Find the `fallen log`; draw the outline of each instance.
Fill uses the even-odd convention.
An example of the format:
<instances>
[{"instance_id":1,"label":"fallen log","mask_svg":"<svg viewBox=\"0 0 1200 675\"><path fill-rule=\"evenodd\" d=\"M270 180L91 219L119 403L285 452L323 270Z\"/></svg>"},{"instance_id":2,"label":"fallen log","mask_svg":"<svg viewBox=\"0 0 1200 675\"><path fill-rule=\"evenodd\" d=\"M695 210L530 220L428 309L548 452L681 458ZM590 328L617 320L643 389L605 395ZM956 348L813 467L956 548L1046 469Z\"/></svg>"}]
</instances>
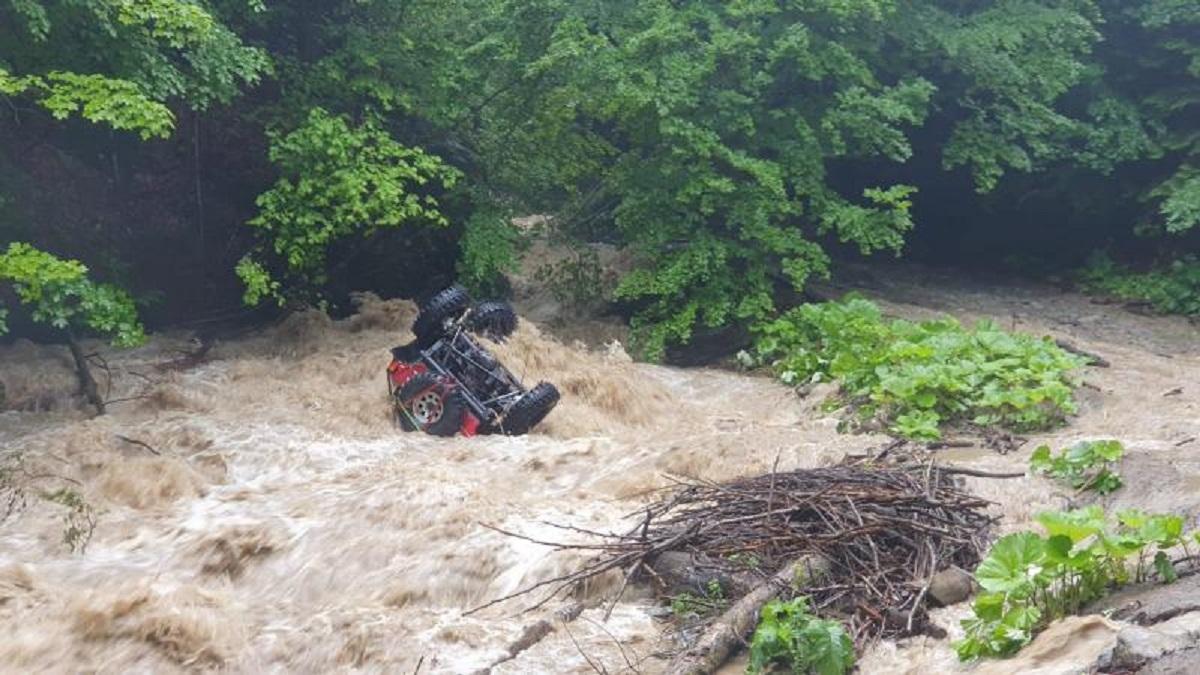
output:
<instances>
[{"instance_id":1,"label":"fallen log","mask_svg":"<svg viewBox=\"0 0 1200 675\"><path fill-rule=\"evenodd\" d=\"M573 621L581 615L585 608L583 604L576 602L568 605L554 612L551 616L526 626L519 637L506 648L505 653L485 668L475 671L474 675L488 675L498 666L514 659L523 652L534 646L557 629L559 625L564 625Z\"/></svg>"},{"instance_id":2,"label":"fallen log","mask_svg":"<svg viewBox=\"0 0 1200 675\"><path fill-rule=\"evenodd\" d=\"M763 606L791 587L805 587L814 579L828 574L828 563L818 556L804 556L784 566L780 571L735 602L714 621L695 644L674 657L664 671L665 675L708 675L717 671L737 649L745 644L746 638L756 627Z\"/></svg>"}]
</instances>

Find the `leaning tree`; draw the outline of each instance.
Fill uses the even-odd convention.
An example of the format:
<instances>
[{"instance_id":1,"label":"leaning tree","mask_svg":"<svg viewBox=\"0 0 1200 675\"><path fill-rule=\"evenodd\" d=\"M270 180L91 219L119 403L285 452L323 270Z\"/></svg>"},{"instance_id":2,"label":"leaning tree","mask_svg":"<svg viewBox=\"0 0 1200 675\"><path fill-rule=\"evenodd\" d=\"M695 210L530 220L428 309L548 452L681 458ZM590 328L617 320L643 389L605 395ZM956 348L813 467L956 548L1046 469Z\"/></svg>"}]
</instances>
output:
<instances>
[{"instance_id":1,"label":"leaning tree","mask_svg":"<svg viewBox=\"0 0 1200 675\"><path fill-rule=\"evenodd\" d=\"M144 341L145 337L132 297L125 291L111 284L98 283L89 278L87 267L75 260L65 260L20 242L11 244L0 256L0 286L11 286L18 301L28 309L33 320L60 330L70 349L84 398L102 415L105 411L105 401L100 393L79 340L81 336L90 333L107 336L115 346L135 346ZM6 308L0 303L0 334L7 333Z\"/></svg>"}]
</instances>

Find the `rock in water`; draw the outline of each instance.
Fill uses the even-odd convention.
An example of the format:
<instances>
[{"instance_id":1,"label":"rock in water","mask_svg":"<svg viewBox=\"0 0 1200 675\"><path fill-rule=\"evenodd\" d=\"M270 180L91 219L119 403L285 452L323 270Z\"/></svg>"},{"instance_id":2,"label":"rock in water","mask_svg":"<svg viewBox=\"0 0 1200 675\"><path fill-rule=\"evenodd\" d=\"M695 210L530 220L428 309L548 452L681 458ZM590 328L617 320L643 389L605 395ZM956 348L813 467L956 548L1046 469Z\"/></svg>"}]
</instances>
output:
<instances>
[{"instance_id":1,"label":"rock in water","mask_svg":"<svg viewBox=\"0 0 1200 675\"><path fill-rule=\"evenodd\" d=\"M970 574L955 565L935 574L930 583L928 594L939 606L949 606L967 600L973 592L973 580Z\"/></svg>"}]
</instances>

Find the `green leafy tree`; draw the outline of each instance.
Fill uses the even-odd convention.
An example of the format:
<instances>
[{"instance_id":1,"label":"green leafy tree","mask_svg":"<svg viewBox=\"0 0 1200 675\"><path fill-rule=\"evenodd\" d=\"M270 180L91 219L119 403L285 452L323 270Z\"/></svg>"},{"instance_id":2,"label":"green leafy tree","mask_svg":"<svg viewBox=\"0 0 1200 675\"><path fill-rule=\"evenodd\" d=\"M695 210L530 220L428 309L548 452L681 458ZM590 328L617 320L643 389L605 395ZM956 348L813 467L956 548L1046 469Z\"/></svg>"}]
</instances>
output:
<instances>
[{"instance_id":1,"label":"green leafy tree","mask_svg":"<svg viewBox=\"0 0 1200 675\"><path fill-rule=\"evenodd\" d=\"M51 145L73 166L84 167L98 155L111 157L115 175L120 131L135 135L143 140L168 138L175 129L177 112L183 105L197 112L232 101L242 88L257 82L270 68L265 51L245 45L217 16L212 3L181 0L5 0L0 1L0 98L13 113L0 134L16 131L17 138L30 137L36 147ZM47 245L82 239L65 224L24 211L25 201L36 204L40 195L28 195L27 190L54 190L30 179L31 186L23 186L8 162L24 143L11 143L0 154L0 203L11 201L18 216L0 222L0 237ZM73 288L92 317L102 316L98 306L106 302L114 312L126 303L100 284L89 289L80 281ZM74 125L66 125L57 133L45 133L47 117L51 120L81 119L108 129L93 129L91 135L76 133ZM98 258L114 254L107 246L90 252ZM133 335L122 328L113 327L120 340ZM88 219L87 228L99 233L98 223ZM39 310L49 317L53 302ZM101 153L94 143L109 141Z\"/></svg>"},{"instance_id":2,"label":"green leafy tree","mask_svg":"<svg viewBox=\"0 0 1200 675\"><path fill-rule=\"evenodd\" d=\"M196 109L204 109L215 102L228 103L244 85L256 82L269 65L263 51L246 46L202 4L180 0L83 0L76 2L42 2L38 0L14 0L0 4L0 96L22 96L38 103L59 120L73 115L117 129L137 132L144 138L168 136L174 126L174 116L167 105L180 99Z\"/></svg>"},{"instance_id":3,"label":"green leafy tree","mask_svg":"<svg viewBox=\"0 0 1200 675\"><path fill-rule=\"evenodd\" d=\"M83 264L73 260L63 260L24 243L12 243L0 257L0 282L11 287L19 301L27 307L33 320L60 330L67 340L73 356L84 395L103 414L105 406L78 340L79 335L89 332L108 337L115 346L133 347L144 341L144 333L132 298L124 291L114 286L96 282L88 278L88 270ZM5 308L0 304L0 334L7 332Z\"/></svg>"},{"instance_id":4,"label":"green leafy tree","mask_svg":"<svg viewBox=\"0 0 1200 675\"><path fill-rule=\"evenodd\" d=\"M1154 131L1159 180L1146 191L1144 197L1153 207L1145 223L1151 231L1179 234L1200 226L1200 34L1200 5L1184 0L1145 0L1135 3L1105 2L1107 18L1113 22L1114 49L1105 55L1109 73L1105 84L1116 89L1128 99Z\"/></svg>"},{"instance_id":5,"label":"green leafy tree","mask_svg":"<svg viewBox=\"0 0 1200 675\"><path fill-rule=\"evenodd\" d=\"M436 157L398 143L373 119L356 126L319 108L312 110L304 124L290 133L273 135L269 156L283 174L273 187L256 200L261 212L248 224L259 232L263 242L255 255L242 259L236 270L246 286L245 302L254 306L269 296L283 304L288 297L306 302L317 298L320 287L328 280L328 254L330 247L351 237L366 238L380 230L412 225L444 226L448 223L440 211L436 191L453 186L459 174ZM281 269L282 279L275 279L267 265Z\"/></svg>"},{"instance_id":6,"label":"green leafy tree","mask_svg":"<svg viewBox=\"0 0 1200 675\"><path fill-rule=\"evenodd\" d=\"M1145 230L1191 233L1200 214L1197 9L1183 0L815 0L408 0L404 2L210 0L1 0L0 5L0 97L35 103L55 118L79 117L150 138L168 135L181 105L201 110L233 101L238 91L270 72L276 80L228 114L247 139L262 139L266 129L311 129L310 138L354 157L357 134L385 133L397 148L421 148L463 174L453 188L414 156L402 160L430 180L423 188L401 175L404 193L436 198L439 217L455 223L436 236L459 245L458 275L474 287L496 287L500 273L511 269L522 239L508 220L512 214L550 214L566 235L627 246L637 265L610 293L630 309L642 354L655 358L702 326L760 322L776 315L775 299L829 273L831 247L842 245L865 254L899 254L913 227L922 187L945 182L939 169L967 174L979 192L1002 190L1021 174L1044 172L1055 194L1095 212L1130 192L1146 200ZM255 227L262 245L237 267L250 299L291 294L311 299L361 234L396 226L390 211L406 222L438 222L383 193L323 191L311 210L300 205L302 175L375 183L391 175L328 169L333 159L292 149L297 160L322 166L281 168L286 183L266 192ZM1078 189L1098 176L1112 177L1112 197ZM373 120L340 133L335 120ZM928 429L929 415L909 419L909 427ZM313 121L312 109L329 110L329 120Z\"/></svg>"},{"instance_id":7,"label":"green leafy tree","mask_svg":"<svg viewBox=\"0 0 1200 675\"><path fill-rule=\"evenodd\" d=\"M825 244L837 240L868 254L901 251L917 191L886 166L905 164L919 151L938 153L948 168L969 167L982 191L992 189L1008 170L1034 171L1075 156L1094 126L1059 109L1063 96L1086 80L1101 17L1092 1L844 2L563 0L419 1L408 3L328 3L317 55L290 49L286 76L304 84L288 88L296 96L347 111L366 104L413 123L405 127L453 150L444 155L463 168L471 183L530 212L556 213L559 227L622 242L638 253L639 267L620 282L614 295L635 308L634 324L643 354L658 357L668 343L687 341L696 326L758 321L772 314L779 289L799 289L830 270ZM503 269L515 246L481 246L513 239L497 218L479 218L465 224L463 274L481 279ZM948 134L920 148L909 138L933 110Z\"/></svg>"},{"instance_id":8,"label":"green leafy tree","mask_svg":"<svg viewBox=\"0 0 1200 675\"><path fill-rule=\"evenodd\" d=\"M1090 0L1046 0L780 3L771 1L667 0L417 0L401 3L308 0L242 14L238 24L262 37L279 66L280 95L270 114L286 128L296 127L312 106L355 116L368 109L385 117L397 141L434 151L464 172L468 209L460 216L461 276L474 285L486 285L511 265L519 240L505 216L511 212L554 213L559 228L633 247L640 266L619 285L615 295L633 306L643 353L659 356L668 342L686 341L696 326L755 321L771 315L780 288L799 288L829 271L826 243L839 240L866 253L899 252L912 223L911 208L920 195L896 167L922 153L935 154L948 169L969 168L981 190L992 190L1009 171L1031 172L1075 161L1102 170L1149 152L1145 121L1127 99L1110 93L1077 110L1063 99L1096 79L1095 52L1106 15ZM927 124L932 110L937 119L915 145L912 131Z\"/></svg>"},{"instance_id":9,"label":"green leafy tree","mask_svg":"<svg viewBox=\"0 0 1200 675\"><path fill-rule=\"evenodd\" d=\"M1086 79L1092 47L1101 39L1098 23L1101 18L1094 3L1087 0L1040 2L1025 0L1001 0L997 2L926 2L897 18L915 57L937 64L947 74L934 80L940 85L939 103L951 106L956 116L961 116L941 150L946 168L970 167L980 191L993 190L1007 170L1032 171L1077 154L1077 142L1090 131L1086 121L1072 117L1058 104L1063 95Z\"/></svg>"}]
</instances>

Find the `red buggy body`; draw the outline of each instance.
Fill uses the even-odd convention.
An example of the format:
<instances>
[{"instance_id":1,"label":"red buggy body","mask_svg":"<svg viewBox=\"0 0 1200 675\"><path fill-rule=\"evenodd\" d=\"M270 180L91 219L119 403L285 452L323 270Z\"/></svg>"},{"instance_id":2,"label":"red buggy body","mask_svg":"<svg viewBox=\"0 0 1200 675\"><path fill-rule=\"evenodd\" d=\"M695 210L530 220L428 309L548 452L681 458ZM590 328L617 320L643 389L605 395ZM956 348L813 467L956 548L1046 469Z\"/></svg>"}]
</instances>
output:
<instances>
[{"instance_id":1,"label":"red buggy body","mask_svg":"<svg viewBox=\"0 0 1200 675\"><path fill-rule=\"evenodd\" d=\"M491 434L523 435L543 420L559 402L560 394L553 385L543 382L529 390L474 338L479 334L500 341L512 334L517 324L517 316L505 302L484 302L472 307L468 296L461 288L453 287L436 295L423 307L414 324L415 341L392 350L393 358L387 369L388 388L397 421L404 430L420 430L440 436Z\"/></svg>"}]
</instances>

